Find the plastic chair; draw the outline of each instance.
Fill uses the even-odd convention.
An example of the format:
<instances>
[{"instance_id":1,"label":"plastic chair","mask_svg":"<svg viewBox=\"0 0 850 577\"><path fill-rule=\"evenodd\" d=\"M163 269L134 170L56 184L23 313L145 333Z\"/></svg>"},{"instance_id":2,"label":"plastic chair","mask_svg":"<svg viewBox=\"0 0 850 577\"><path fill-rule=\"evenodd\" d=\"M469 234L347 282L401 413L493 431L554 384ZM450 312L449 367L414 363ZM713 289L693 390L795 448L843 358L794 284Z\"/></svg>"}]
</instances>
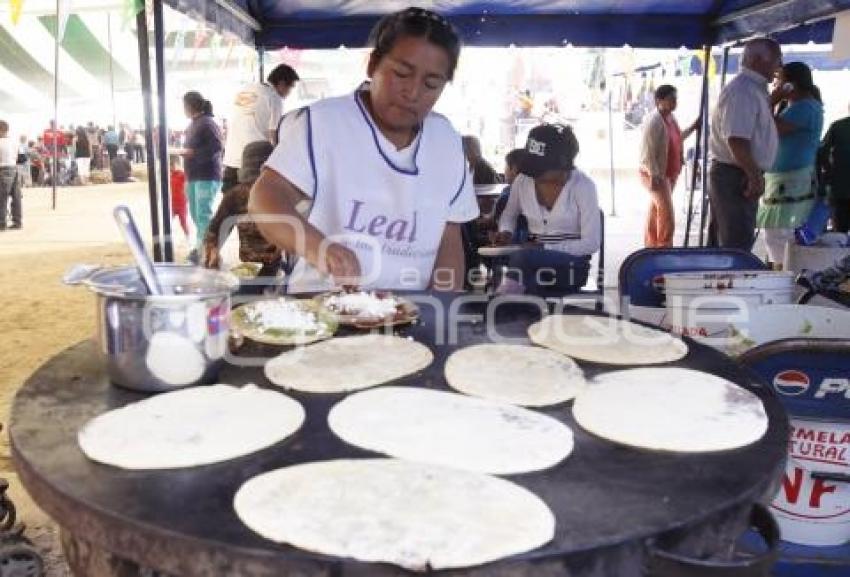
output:
<instances>
[{"instance_id":1,"label":"plastic chair","mask_svg":"<svg viewBox=\"0 0 850 577\"><path fill-rule=\"evenodd\" d=\"M619 295L621 304L628 298L628 304L639 306L660 308L664 306L664 295L657 286L656 279L666 273L704 271L765 270L767 266L752 253L737 249L699 248L669 247L671 248L650 248L638 250L627 257L621 265L618 276L619 282Z\"/></svg>"}]
</instances>

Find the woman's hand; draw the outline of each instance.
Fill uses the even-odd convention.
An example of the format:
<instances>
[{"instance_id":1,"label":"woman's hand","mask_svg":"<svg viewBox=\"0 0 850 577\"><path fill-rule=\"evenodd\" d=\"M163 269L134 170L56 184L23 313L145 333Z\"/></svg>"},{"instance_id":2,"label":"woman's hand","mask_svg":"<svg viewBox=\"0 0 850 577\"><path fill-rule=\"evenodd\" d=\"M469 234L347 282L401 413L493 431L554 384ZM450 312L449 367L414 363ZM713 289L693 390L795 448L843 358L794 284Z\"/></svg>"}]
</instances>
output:
<instances>
[{"instance_id":1,"label":"woman's hand","mask_svg":"<svg viewBox=\"0 0 850 577\"><path fill-rule=\"evenodd\" d=\"M361 273L360 264L358 258L355 253L343 245L335 242L330 242L327 246L323 254L324 258L320 258L316 265L320 272L332 276L336 285L351 286L358 286L360 281Z\"/></svg>"},{"instance_id":2,"label":"woman's hand","mask_svg":"<svg viewBox=\"0 0 850 577\"><path fill-rule=\"evenodd\" d=\"M221 264L221 259L219 250L216 243L204 242L204 260L203 264L205 268L215 269L219 268Z\"/></svg>"}]
</instances>

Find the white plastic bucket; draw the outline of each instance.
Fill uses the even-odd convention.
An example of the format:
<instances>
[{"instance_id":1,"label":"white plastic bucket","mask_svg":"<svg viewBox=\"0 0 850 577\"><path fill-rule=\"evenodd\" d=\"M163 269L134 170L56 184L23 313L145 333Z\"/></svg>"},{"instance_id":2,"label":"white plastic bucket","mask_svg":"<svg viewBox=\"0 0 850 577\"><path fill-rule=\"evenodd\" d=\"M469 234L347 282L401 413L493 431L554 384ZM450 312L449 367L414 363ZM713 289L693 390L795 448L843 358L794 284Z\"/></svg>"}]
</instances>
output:
<instances>
[{"instance_id":1,"label":"white plastic bucket","mask_svg":"<svg viewBox=\"0 0 850 577\"><path fill-rule=\"evenodd\" d=\"M823 270L834 266L839 261L850 254L850 247L803 246L792 243L787 243L785 253L783 267L786 271L800 272L804 270L817 271Z\"/></svg>"},{"instance_id":2,"label":"white plastic bucket","mask_svg":"<svg viewBox=\"0 0 850 577\"><path fill-rule=\"evenodd\" d=\"M822 421L793 418L791 422L791 433L789 441L789 456L781 488L771 504L771 509L778 521L783 540L810 546L831 546L840 545L850 541L850 483L813 478L812 471L850 474L850 423Z\"/></svg>"},{"instance_id":3,"label":"white plastic bucket","mask_svg":"<svg viewBox=\"0 0 850 577\"><path fill-rule=\"evenodd\" d=\"M850 339L850 309L825 307L810 305L782 304L761 306L757 313L746 319L735 320L730 323L729 330L731 337L724 348L725 352L733 356L739 355L751 348L769 342L789 338L840 339Z\"/></svg>"},{"instance_id":4,"label":"white plastic bucket","mask_svg":"<svg viewBox=\"0 0 850 577\"><path fill-rule=\"evenodd\" d=\"M708 345L723 349L728 343L730 323L744 321L757 313L758 308L764 305L791 303L795 292L794 274L789 272L759 271L706 271L664 274L667 314L666 320L673 332L691 337Z\"/></svg>"}]
</instances>

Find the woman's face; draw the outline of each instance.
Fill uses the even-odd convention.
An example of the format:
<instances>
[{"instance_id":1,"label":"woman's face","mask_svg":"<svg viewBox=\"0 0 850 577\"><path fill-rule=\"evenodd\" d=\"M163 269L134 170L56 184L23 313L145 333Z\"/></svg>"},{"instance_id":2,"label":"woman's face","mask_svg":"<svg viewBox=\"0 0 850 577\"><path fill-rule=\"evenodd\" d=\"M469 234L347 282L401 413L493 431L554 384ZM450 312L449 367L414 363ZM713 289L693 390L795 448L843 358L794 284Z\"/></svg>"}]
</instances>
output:
<instances>
[{"instance_id":1,"label":"woman's face","mask_svg":"<svg viewBox=\"0 0 850 577\"><path fill-rule=\"evenodd\" d=\"M449 58L445 50L423 38L408 36L403 36L396 41L391 51L378 61L370 60L368 74L371 79L370 98L373 112L378 123L391 130L405 130L415 128L431 110L440 96L448 80L449 70Z\"/></svg>"},{"instance_id":2,"label":"woman's face","mask_svg":"<svg viewBox=\"0 0 850 577\"><path fill-rule=\"evenodd\" d=\"M673 112L677 106L677 94L674 92L661 99L657 99L657 106L659 110L663 113Z\"/></svg>"},{"instance_id":3,"label":"woman's face","mask_svg":"<svg viewBox=\"0 0 850 577\"><path fill-rule=\"evenodd\" d=\"M193 111L189 105L188 105L185 101L183 105L184 111L184 113L187 118L192 119L194 115Z\"/></svg>"}]
</instances>

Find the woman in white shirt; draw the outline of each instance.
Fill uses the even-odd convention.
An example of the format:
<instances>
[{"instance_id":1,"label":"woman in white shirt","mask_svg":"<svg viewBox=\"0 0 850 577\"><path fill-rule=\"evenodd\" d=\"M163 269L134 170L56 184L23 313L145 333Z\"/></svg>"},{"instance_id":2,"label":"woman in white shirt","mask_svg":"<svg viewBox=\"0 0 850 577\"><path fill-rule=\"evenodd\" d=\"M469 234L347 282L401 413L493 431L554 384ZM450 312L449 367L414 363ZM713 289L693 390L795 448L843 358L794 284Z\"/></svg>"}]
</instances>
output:
<instances>
[{"instance_id":1,"label":"woman in white shirt","mask_svg":"<svg viewBox=\"0 0 850 577\"><path fill-rule=\"evenodd\" d=\"M528 219L529 241L524 248L511 256L506 274L499 288L500 293L528 293L540 296L569 294L578 290L586 283L591 255L599 250L601 238L600 216L595 185L589 177L574 167L574 161L579 149L578 142L570 127L558 124L543 124L530 131L518 175L511 187L510 197L499 221L499 233L494 239L496 244L510 244L516 225L517 218L521 215Z\"/></svg>"},{"instance_id":2,"label":"woman in white shirt","mask_svg":"<svg viewBox=\"0 0 850 577\"><path fill-rule=\"evenodd\" d=\"M264 237L298 260L287 287L290 292L322 291L334 285L358 285L365 288L412 289L457 289L463 286L464 267L460 224L478 217L478 209L459 136L447 119L431 111L457 66L461 41L446 19L432 12L414 7L383 17L371 34L373 48L366 71L370 80L352 94L322 100L284 116L279 132L279 143L252 190L249 209Z\"/></svg>"}]
</instances>

